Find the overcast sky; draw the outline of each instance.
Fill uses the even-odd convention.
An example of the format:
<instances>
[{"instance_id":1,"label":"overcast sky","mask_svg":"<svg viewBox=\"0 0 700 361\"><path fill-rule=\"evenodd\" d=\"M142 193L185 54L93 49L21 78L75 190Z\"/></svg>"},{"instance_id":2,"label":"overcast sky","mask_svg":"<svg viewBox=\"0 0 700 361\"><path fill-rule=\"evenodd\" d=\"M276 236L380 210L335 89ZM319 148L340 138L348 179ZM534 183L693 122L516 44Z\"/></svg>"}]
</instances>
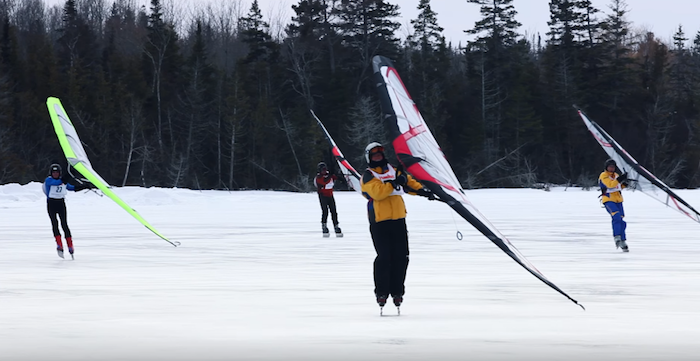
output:
<instances>
[{"instance_id":1,"label":"overcast sky","mask_svg":"<svg viewBox=\"0 0 700 361\"><path fill-rule=\"evenodd\" d=\"M682 24L687 38L692 40L700 29L700 0L626 0L629 9L628 18L633 27L652 31L661 39L669 42L679 25ZM455 45L460 42L465 43L469 38L463 31L471 28L480 18L479 6L463 0L431 0L431 6L438 14L439 25L443 27L446 38ZM516 18L522 25L520 33L536 34L540 33L544 39L548 30L549 10L549 0L514 0L514 5L518 13ZM264 15L269 18L290 19L293 13L291 5L299 2L295 0L258 0ZM410 20L415 18L418 13L417 7L419 0L387 0L400 6L401 18L397 19L403 26L400 30L401 37L405 37L410 28ZM610 13L609 6L612 0L592 0L594 6L606 14ZM210 0L170 0L175 2L206 3ZM48 5L63 4L65 0L45 0ZM148 5L150 0L136 0L137 3ZM253 0L240 0L247 3L246 10ZM215 2L228 0L211 0Z\"/></svg>"}]
</instances>

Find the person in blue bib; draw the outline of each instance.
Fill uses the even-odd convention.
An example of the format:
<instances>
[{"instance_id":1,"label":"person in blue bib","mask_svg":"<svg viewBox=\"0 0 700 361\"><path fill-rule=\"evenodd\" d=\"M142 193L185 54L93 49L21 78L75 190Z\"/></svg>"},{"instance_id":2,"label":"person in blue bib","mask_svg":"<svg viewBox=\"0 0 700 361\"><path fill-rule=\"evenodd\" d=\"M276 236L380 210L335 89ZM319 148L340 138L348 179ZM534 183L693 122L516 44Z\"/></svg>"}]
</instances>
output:
<instances>
[{"instance_id":1,"label":"person in blue bib","mask_svg":"<svg viewBox=\"0 0 700 361\"><path fill-rule=\"evenodd\" d=\"M62 167L58 164L52 164L49 170L49 174L43 185L43 191L47 197L47 210L50 217L59 257L63 258L63 244L59 230L59 220L65 236L68 250L72 257L74 250L71 233L67 223L67 211L65 201L65 197L68 191L79 191L85 189L95 188L91 183L86 183L77 185L73 185L67 182L62 179Z\"/></svg>"}]
</instances>

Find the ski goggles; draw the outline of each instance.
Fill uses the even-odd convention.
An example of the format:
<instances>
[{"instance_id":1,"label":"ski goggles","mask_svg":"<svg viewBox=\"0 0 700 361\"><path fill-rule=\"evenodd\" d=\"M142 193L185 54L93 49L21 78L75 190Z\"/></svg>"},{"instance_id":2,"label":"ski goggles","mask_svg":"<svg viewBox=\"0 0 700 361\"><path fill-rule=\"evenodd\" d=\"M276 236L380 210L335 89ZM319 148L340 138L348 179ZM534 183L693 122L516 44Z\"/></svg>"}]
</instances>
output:
<instances>
[{"instance_id":1,"label":"ski goggles","mask_svg":"<svg viewBox=\"0 0 700 361\"><path fill-rule=\"evenodd\" d=\"M373 148L369 151L369 155L371 156L377 153L381 153L384 154L384 148L380 146L376 146L378 147Z\"/></svg>"}]
</instances>

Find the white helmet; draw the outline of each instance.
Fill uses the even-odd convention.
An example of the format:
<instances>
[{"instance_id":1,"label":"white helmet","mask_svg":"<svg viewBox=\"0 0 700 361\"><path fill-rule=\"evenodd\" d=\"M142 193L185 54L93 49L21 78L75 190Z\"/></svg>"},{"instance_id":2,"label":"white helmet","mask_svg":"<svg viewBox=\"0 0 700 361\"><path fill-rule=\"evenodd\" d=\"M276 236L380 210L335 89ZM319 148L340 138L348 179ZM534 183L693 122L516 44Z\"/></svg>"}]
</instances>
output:
<instances>
[{"instance_id":1,"label":"white helmet","mask_svg":"<svg viewBox=\"0 0 700 361\"><path fill-rule=\"evenodd\" d=\"M381 152L384 153L384 148L382 144L378 142L373 142L369 144L368 144L366 148L365 149L365 158L368 164L369 162L370 164L370 151L375 148L381 148Z\"/></svg>"}]
</instances>

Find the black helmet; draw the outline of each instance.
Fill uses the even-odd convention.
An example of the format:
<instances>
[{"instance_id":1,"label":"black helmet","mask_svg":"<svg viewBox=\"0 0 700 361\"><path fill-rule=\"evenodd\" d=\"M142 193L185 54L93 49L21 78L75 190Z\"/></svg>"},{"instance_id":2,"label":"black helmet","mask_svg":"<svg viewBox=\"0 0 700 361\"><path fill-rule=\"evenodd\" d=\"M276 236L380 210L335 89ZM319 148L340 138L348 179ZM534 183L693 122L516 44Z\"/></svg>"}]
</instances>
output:
<instances>
[{"instance_id":1,"label":"black helmet","mask_svg":"<svg viewBox=\"0 0 700 361\"><path fill-rule=\"evenodd\" d=\"M59 173L59 177L62 173L62 169L60 165L55 163L50 166L49 175L50 177L54 171L58 171Z\"/></svg>"},{"instance_id":2,"label":"black helmet","mask_svg":"<svg viewBox=\"0 0 700 361\"><path fill-rule=\"evenodd\" d=\"M319 162L317 166L317 171L319 172L324 169L328 169L328 168L325 162Z\"/></svg>"},{"instance_id":3,"label":"black helmet","mask_svg":"<svg viewBox=\"0 0 700 361\"><path fill-rule=\"evenodd\" d=\"M607 168L611 165L615 166L616 170L617 169L617 165L614 159L609 159L605 161L604 169L607 170Z\"/></svg>"}]
</instances>

